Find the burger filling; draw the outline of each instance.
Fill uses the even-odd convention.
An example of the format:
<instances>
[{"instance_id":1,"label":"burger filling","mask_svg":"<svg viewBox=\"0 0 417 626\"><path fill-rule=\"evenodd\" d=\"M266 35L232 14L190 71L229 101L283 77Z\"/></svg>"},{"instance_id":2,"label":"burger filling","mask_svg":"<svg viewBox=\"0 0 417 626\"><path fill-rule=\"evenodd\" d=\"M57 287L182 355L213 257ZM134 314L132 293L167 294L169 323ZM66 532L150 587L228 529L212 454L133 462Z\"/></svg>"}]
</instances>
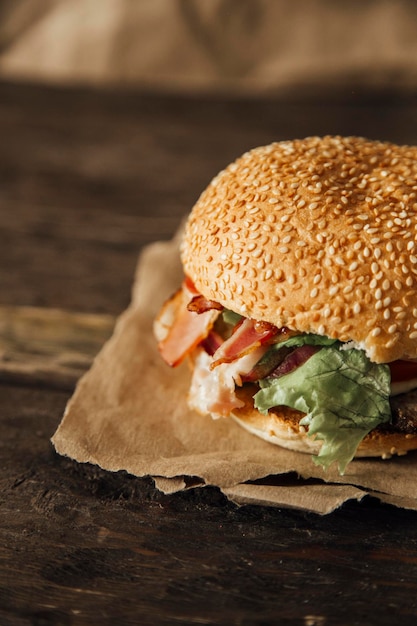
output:
<instances>
[{"instance_id":1,"label":"burger filling","mask_svg":"<svg viewBox=\"0 0 417 626\"><path fill-rule=\"evenodd\" d=\"M200 413L208 413L215 417L225 417L244 405L236 393L236 389L248 383L255 384L258 389L253 398L255 408L264 414L278 406L286 406L301 411L304 415L299 421L309 435L323 441L320 451L314 461L326 468L336 461L342 473L353 457L362 439L376 427L391 422L390 396L417 388L417 362L399 361L389 364L372 363L363 350L357 348L353 342L346 343L324 336L303 333L246 318L224 308L219 303L206 299L197 292L191 281L187 278L178 292L165 305L156 322L155 329L162 357L170 366L176 366L188 356L195 362L189 397L189 404Z\"/></svg>"}]
</instances>

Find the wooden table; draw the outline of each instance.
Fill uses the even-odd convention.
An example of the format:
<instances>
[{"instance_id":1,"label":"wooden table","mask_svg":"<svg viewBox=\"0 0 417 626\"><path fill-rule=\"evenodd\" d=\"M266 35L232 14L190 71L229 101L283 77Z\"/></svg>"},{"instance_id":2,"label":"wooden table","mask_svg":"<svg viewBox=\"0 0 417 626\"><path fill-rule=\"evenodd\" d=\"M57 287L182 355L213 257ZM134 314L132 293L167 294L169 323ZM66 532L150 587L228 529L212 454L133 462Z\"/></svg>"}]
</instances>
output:
<instances>
[{"instance_id":1,"label":"wooden table","mask_svg":"<svg viewBox=\"0 0 417 626\"><path fill-rule=\"evenodd\" d=\"M277 139L329 133L354 134L417 144L417 98L379 94L371 97L348 90L321 100L287 95L270 100L240 99L52 88L4 83L0 87L0 333L2 355L0 371L0 529L0 625L54 625L293 624L307 626L414 623L417 618L417 514L368 500L348 503L329 516L263 507L235 507L212 487L164 497L149 480L109 473L56 456L49 442L77 380L111 331L115 317L127 307L139 249L152 240L169 238L211 177L233 158L250 147Z\"/></svg>"}]
</instances>

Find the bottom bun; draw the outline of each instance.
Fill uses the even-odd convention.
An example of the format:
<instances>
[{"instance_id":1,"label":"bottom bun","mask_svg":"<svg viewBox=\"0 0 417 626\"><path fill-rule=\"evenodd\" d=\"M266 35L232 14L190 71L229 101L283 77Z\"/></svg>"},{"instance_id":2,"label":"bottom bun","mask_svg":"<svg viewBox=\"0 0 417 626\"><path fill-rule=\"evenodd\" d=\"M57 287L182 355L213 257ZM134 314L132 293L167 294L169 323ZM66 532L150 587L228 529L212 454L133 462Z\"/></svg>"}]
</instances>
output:
<instances>
[{"instance_id":1,"label":"bottom bun","mask_svg":"<svg viewBox=\"0 0 417 626\"><path fill-rule=\"evenodd\" d=\"M319 440L308 436L308 430L298 422L306 415L299 411L284 406L278 407L266 414L261 413L254 407L253 398L256 388L248 385L239 389L237 393L239 399L245 402L245 406L234 410L231 416L241 426L249 432L273 444L296 451L317 455L323 443ZM357 450L355 457L381 457L387 459L394 455L404 455L409 451L417 449L417 434L403 433L390 429L386 426L379 426L368 434L362 441Z\"/></svg>"}]
</instances>

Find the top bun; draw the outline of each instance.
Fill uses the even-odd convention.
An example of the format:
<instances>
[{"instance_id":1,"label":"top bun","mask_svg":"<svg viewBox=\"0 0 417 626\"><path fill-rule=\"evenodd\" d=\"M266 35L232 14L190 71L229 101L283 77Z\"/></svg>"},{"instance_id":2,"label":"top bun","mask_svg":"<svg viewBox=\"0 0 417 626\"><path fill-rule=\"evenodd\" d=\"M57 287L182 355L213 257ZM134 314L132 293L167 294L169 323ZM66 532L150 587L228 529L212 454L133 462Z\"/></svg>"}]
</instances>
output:
<instances>
[{"instance_id":1,"label":"top bun","mask_svg":"<svg viewBox=\"0 0 417 626\"><path fill-rule=\"evenodd\" d=\"M402 358L415 359L417 355L417 148L353 137L325 136L276 143L250 150L215 177L196 203L187 221L181 252L185 272L203 295L242 315L299 331L318 334L353 342L366 351L371 360L380 363Z\"/></svg>"}]
</instances>

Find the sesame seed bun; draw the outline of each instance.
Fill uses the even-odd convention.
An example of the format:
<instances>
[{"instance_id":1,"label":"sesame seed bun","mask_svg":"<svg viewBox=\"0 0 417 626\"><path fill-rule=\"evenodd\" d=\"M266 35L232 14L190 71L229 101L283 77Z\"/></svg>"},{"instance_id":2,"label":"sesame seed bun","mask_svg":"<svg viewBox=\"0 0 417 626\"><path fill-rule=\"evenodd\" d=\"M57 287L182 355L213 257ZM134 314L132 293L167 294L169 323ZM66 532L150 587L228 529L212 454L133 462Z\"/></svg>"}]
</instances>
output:
<instances>
[{"instance_id":1,"label":"sesame seed bun","mask_svg":"<svg viewBox=\"0 0 417 626\"><path fill-rule=\"evenodd\" d=\"M184 269L201 294L244 316L272 323L277 326L354 342L376 363L386 363L400 358L417 359L417 148L353 137L328 136L281 142L251 150L230 165L213 180L198 200L187 221L181 251Z\"/></svg>"}]
</instances>

